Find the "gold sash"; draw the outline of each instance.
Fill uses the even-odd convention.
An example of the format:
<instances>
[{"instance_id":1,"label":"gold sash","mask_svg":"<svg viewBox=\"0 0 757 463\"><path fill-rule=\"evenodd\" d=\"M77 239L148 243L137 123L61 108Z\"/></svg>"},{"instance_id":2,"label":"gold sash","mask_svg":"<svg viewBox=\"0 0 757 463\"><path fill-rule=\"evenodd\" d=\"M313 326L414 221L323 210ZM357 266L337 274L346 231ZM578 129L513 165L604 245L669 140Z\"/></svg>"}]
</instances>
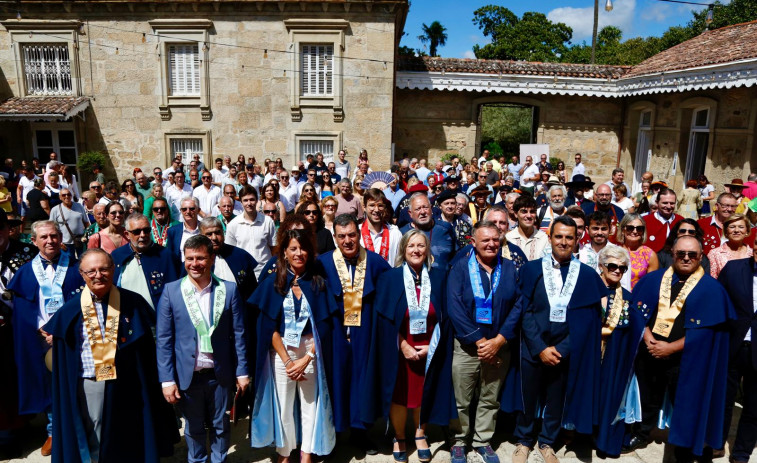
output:
<instances>
[{"instance_id":1,"label":"gold sash","mask_svg":"<svg viewBox=\"0 0 757 463\"><path fill-rule=\"evenodd\" d=\"M475 205L472 201L469 205L469 212L472 223L474 226L478 221L478 217L477 210Z\"/></svg>"},{"instance_id":2,"label":"gold sash","mask_svg":"<svg viewBox=\"0 0 757 463\"><path fill-rule=\"evenodd\" d=\"M342 286L344 307L344 326L361 326L362 297L367 265L367 254L364 248L359 249L358 261L353 280L345 262L343 255L338 248L333 253L334 262Z\"/></svg>"},{"instance_id":3,"label":"gold sash","mask_svg":"<svg viewBox=\"0 0 757 463\"><path fill-rule=\"evenodd\" d=\"M672 267L668 268L664 274L661 285L659 297L657 319L652 331L655 334L666 337L670 335L675 320L680 313L684 303L689 294L705 273L701 265L686 281L675 301L671 304L670 300L673 271Z\"/></svg>"},{"instance_id":4,"label":"gold sash","mask_svg":"<svg viewBox=\"0 0 757 463\"><path fill-rule=\"evenodd\" d=\"M610 336L619 322L622 312L624 303L623 298L622 288L619 284L616 289L612 304L607 315L605 324L602 328L602 337Z\"/></svg>"},{"instance_id":5,"label":"gold sash","mask_svg":"<svg viewBox=\"0 0 757 463\"><path fill-rule=\"evenodd\" d=\"M120 312L120 293L114 285L110 291L107 314L105 321L104 338L101 331L96 309L89 290L82 291L81 302L82 315L94 361L96 381L116 379L116 372L115 359L117 348L117 340Z\"/></svg>"},{"instance_id":6,"label":"gold sash","mask_svg":"<svg viewBox=\"0 0 757 463\"><path fill-rule=\"evenodd\" d=\"M502 249L501 255L504 259L509 260L513 260L512 257L511 253L509 249L507 241L505 239L505 241L502 245L501 249Z\"/></svg>"}]
</instances>

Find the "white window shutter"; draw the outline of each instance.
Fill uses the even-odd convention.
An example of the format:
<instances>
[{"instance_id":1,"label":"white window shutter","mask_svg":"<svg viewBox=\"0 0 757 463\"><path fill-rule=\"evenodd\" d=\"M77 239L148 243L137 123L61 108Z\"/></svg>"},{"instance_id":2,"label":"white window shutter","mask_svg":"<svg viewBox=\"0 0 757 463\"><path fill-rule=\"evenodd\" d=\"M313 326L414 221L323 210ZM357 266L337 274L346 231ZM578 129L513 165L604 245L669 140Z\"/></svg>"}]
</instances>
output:
<instances>
[{"instance_id":1,"label":"white window shutter","mask_svg":"<svg viewBox=\"0 0 757 463\"><path fill-rule=\"evenodd\" d=\"M200 70L199 45L169 45L169 74L170 94L174 96L200 96Z\"/></svg>"}]
</instances>

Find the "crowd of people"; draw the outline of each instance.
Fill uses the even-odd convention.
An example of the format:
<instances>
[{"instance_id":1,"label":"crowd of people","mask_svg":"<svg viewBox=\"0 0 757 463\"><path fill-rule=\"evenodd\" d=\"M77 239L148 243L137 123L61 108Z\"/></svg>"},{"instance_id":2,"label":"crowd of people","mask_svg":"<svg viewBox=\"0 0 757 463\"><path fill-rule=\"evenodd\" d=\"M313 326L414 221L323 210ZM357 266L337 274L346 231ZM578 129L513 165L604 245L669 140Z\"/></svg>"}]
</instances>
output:
<instances>
[{"instance_id":1,"label":"crowd of people","mask_svg":"<svg viewBox=\"0 0 757 463\"><path fill-rule=\"evenodd\" d=\"M597 185L587 175L579 153L569 176L563 161L495 157L487 151L467 162L455 156L448 164L404 157L387 171L372 171L366 151L359 152L354 170L343 149L331 163L319 153L287 170L280 159L217 158L209 170L197 154L187 167L178 156L168 168L137 169L120 184L107 180L96 165L86 191L54 152L47 164L6 161L0 172L0 337L4 377L0 384L0 451L9 457L18 452L16 435L34 414L45 414L48 434L40 452L58 462L155 462L173 453L182 421L188 462L224 462L230 447L230 422L249 414L251 447L274 447L280 463L287 463L298 448L301 462L333 452L338 433L349 433L350 443L366 455L380 449L367 432L385 421L394 461L404 463L413 448L420 462L432 461L426 425L440 426L449 440L452 463L466 463L469 450L486 463L500 462L491 445L499 415L514 415L512 463L526 463L534 450L547 463L559 462L554 450L582 435L591 435L598 454L615 457L650 444L654 428L666 429L678 463L723 456L738 391L742 410L729 459L735 463L747 462L757 441L757 353L752 349L751 330L757 327L757 256L754 252L757 215L757 174L730 182L718 195L703 175L678 192L646 172L636 191L627 186L622 168L613 169L610 180Z\"/></svg>"}]
</instances>

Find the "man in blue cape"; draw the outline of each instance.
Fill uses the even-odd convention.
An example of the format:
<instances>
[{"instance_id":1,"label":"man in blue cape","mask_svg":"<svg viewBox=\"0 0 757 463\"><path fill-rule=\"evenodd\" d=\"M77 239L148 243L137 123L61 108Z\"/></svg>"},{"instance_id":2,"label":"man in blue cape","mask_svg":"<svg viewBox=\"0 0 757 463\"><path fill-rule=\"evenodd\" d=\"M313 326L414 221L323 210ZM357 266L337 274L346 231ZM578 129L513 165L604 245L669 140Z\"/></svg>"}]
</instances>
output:
<instances>
[{"instance_id":1,"label":"man in blue cape","mask_svg":"<svg viewBox=\"0 0 757 463\"><path fill-rule=\"evenodd\" d=\"M184 263L183 247L187 239L200 233L198 216L199 206L199 202L196 198L190 197L184 197L180 203L180 211L184 222L171 226L168 230L166 247L180 262ZM178 276L182 276L186 273L184 268L181 264L177 270Z\"/></svg>"},{"instance_id":2,"label":"man in blue cape","mask_svg":"<svg viewBox=\"0 0 757 463\"><path fill-rule=\"evenodd\" d=\"M336 432L343 432L351 428L351 440L368 454L376 454L377 450L366 434L366 428L373 423L363 423L361 409L369 404L363 396L363 383L371 344L372 322L376 283L380 275L392 267L380 256L361 247L359 228L354 215L342 214L334 220L334 232L338 249L317 257L323 268L328 287L336 299L339 309L334 314L333 348L334 352L333 387L332 395Z\"/></svg>"},{"instance_id":3,"label":"man in blue cape","mask_svg":"<svg viewBox=\"0 0 757 463\"><path fill-rule=\"evenodd\" d=\"M518 442L513 457L513 463L525 463L532 448L538 443L539 452L546 463L559 462L553 450L562 428L590 435L598 419L598 403L600 371L602 298L607 294L606 287L595 271L572 256L577 239L577 227L575 221L566 215L552 220L550 232L551 254L530 262L523 267L520 277L522 315L521 356L521 373L523 388L523 412L519 413L514 434ZM536 426L537 417L542 417L541 431Z\"/></svg>"},{"instance_id":4,"label":"man in blue cape","mask_svg":"<svg viewBox=\"0 0 757 463\"><path fill-rule=\"evenodd\" d=\"M516 269L512 262L501 257L500 237L502 232L494 223L484 220L475 224L473 237L474 251L468 257L459 259L450 272L447 282L447 307L455 335L452 363L452 382L461 431L455 435L451 455L452 463L465 463L467 440L472 437L474 449L485 463L499 463L498 459L490 444L494 433L497 414L500 408L499 396L511 362L510 341L514 340L520 313L518 303L520 292L517 286ZM475 409L471 409L474 395L478 395L478 403Z\"/></svg>"},{"instance_id":5,"label":"man in blue cape","mask_svg":"<svg viewBox=\"0 0 757 463\"><path fill-rule=\"evenodd\" d=\"M446 271L449 267L451 261L455 255L456 247L456 239L453 227L448 223L434 217L431 204L426 194L422 193L415 193L410 197L409 206L409 210L412 221L401 228L402 235L412 228L420 229L429 237L431 244L431 250L434 260L431 268L439 268Z\"/></svg>"},{"instance_id":6,"label":"man in blue cape","mask_svg":"<svg viewBox=\"0 0 757 463\"><path fill-rule=\"evenodd\" d=\"M53 443L52 462L71 463L96 461L119 462L159 462L161 456L171 456L174 443L180 441L173 410L163 399L158 381L154 342L151 330L152 310L141 295L125 289L120 290L113 285L114 265L111 257L100 249L91 249L83 254L79 270L87 286L60 309L44 327L53 337L53 432L56 437Z\"/></svg>"},{"instance_id":7,"label":"man in blue cape","mask_svg":"<svg viewBox=\"0 0 757 463\"><path fill-rule=\"evenodd\" d=\"M686 462L693 461L693 455L702 456L705 445L718 449L723 447L723 427L728 367L729 343L728 322L736 317L727 293L716 281L704 272L701 266L702 244L695 237L684 235L675 240L672 250L674 262L670 269L652 272L641 279L634 289L630 318L632 326L644 326L643 341L639 347L635 369L639 384L642 409L642 421L625 450L629 451L649 443L649 433L656 426L662 428L669 427L668 443L676 446L675 453L677 461Z\"/></svg>"},{"instance_id":8,"label":"man in blue cape","mask_svg":"<svg viewBox=\"0 0 757 463\"><path fill-rule=\"evenodd\" d=\"M51 374L46 364L46 356L52 345L52 336L44 331L43 327L64 303L78 294L85 285L78 271L78 263L69 257L68 253L61 253L62 234L56 223L51 221L37 221L32 226L32 241L40 253L30 262L21 267L7 286L14 296L12 318L16 364L18 368L19 414L34 414L44 412L48 415L47 439L42 448L42 455L49 456L52 450L52 406Z\"/></svg>"},{"instance_id":9,"label":"man in blue cape","mask_svg":"<svg viewBox=\"0 0 757 463\"><path fill-rule=\"evenodd\" d=\"M118 287L128 289L144 296L151 309L149 315L153 326L155 323L155 314L157 305L164 289L165 284L178 279L176 269L180 264L177 258L167 249L152 242L150 220L142 214L135 213L128 216L124 223L129 243L114 250L112 255L115 265L114 280Z\"/></svg>"}]
</instances>

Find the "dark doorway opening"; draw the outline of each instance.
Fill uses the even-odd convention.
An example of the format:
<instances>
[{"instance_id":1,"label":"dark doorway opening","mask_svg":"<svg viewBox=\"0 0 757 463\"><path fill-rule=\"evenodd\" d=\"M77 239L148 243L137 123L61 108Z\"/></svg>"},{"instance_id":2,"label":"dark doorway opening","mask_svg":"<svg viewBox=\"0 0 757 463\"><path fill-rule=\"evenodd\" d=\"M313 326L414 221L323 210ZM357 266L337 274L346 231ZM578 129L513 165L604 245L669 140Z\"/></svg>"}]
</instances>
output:
<instances>
[{"instance_id":1,"label":"dark doorway opening","mask_svg":"<svg viewBox=\"0 0 757 463\"><path fill-rule=\"evenodd\" d=\"M538 125L538 107L529 105L510 103L487 103L479 106L478 117L476 154L480 155L484 149L489 149L490 153L498 156L503 155L509 159L512 155L520 155L519 144L535 144Z\"/></svg>"}]
</instances>

